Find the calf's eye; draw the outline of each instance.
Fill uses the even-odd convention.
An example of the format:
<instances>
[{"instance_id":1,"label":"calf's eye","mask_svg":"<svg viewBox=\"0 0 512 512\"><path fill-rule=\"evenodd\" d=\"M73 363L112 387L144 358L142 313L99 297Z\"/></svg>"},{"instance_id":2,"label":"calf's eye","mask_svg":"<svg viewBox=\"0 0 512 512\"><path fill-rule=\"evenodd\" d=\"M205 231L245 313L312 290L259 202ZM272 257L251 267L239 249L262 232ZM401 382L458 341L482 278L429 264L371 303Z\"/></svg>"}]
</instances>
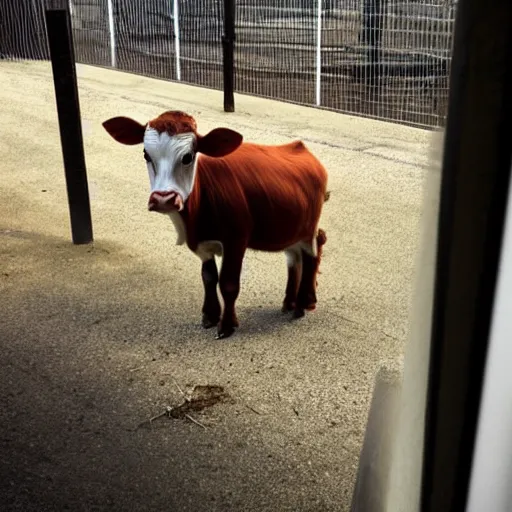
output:
<instances>
[{"instance_id":1,"label":"calf's eye","mask_svg":"<svg viewBox=\"0 0 512 512\"><path fill-rule=\"evenodd\" d=\"M147 161L145 162L151 163L151 159L147 152L144 149L143 153L144 159Z\"/></svg>"},{"instance_id":2,"label":"calf's eye","mask_svg":"<svg viewBox=\"0 0 512 512\"><path fill-rule=\"evenodd\" d=\"M193 154L191 153L186 153L182 158L182 164L185 165L189 165L193 160Z\"/></svg>"}]
</instances>

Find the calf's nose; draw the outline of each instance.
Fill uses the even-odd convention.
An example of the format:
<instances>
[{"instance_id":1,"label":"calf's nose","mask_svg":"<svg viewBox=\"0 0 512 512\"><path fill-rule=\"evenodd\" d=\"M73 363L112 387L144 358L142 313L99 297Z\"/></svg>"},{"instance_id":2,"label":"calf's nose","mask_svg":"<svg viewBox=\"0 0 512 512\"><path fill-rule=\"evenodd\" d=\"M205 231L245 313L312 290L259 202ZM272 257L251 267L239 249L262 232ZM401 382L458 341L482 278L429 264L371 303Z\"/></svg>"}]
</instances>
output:
<instances>
[{"instance_id":1,"label":"calf's nose","mask_svg":"<svg viewBox=\"0 0 512 512\"><path fill-rule=\"evenodd\" d=\"M156 191L151 193L148 204L148 211L158 211L162 212L169 211L175 209L179 210L183 209L183 202L181 198L178 193L172 192L162 192Z\"/></svg>"},{"instance_id":2,"label":"calf's nose","mask_svg":"<svg viewBox=\"0 0 512 512\"><path fill-rule=\"evenodd\" d=\"M148 210L153 211L158 211L169 207L171 202L174 195L172 192L160 192L152 192L149 199L148 206Z\"/></svg>"}]
</instances>

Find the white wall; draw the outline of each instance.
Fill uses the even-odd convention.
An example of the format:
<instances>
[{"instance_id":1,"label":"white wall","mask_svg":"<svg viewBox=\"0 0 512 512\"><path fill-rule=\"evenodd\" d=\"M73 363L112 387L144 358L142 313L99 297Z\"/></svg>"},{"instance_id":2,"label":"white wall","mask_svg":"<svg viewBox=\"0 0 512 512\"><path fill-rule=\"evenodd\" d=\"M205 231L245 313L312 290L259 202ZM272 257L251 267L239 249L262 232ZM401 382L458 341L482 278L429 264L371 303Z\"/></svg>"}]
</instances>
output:
<instances>
[{"instance_id":1,"label":"white wall","mask_svg":"<svg viewBox=\"0 0 512 512\"><path fill-rule=\"evenodd\" d=\"M483 391L471 479L467 512L510 512L512 508L512 186L509 193L504 237L492 320Z\"/></svg>"},{"instance_id":2,"label":"white wall","mask_svg":"<svg viewBox=\"0 0 512 512\"><path fill-rule=\"evenodd\" d=\"M389 477L387 498L383 508L386 512L417 512L419 508L423 454L424 427L428 378L430 343L437 243L437 231L442 153L443 147L444 131L433 132L431 151L431 167L427 173L424 189L423 216L422 221L420 247L416 260L416 279L410 317L410 329L406 348L399 418L395 436L391 469Z\"/></svg>"}]
</instances>

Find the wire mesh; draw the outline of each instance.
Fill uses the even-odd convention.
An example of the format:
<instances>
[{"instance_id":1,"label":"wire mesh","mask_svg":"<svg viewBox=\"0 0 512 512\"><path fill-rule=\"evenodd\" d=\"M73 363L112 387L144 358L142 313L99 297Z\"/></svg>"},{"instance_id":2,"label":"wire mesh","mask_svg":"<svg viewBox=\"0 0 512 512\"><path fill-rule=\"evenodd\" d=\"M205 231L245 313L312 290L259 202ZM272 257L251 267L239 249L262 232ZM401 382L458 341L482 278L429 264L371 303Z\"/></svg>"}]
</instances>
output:
<instances>
[{"instance_id":1,"label":"wire mesh","mask_svg":"<svg viewBox=\"0 0 512 512\"><path fill-rule=\"evenodd\" d=\"M223 88L222 40L223 24L223 0L180 0L179 5L181 64L183 72L182 80L188 83L219 89Z\"/></svg>"},{"instance_id":2,"label":"wire mesh","mask_svg":"<svg viewBox=\"0 0 512 512\"><path fill-rule=\"evenodd\" d=\"M49 52L47 44L46 26L45 24L43 6L41 0L4 0L0 2L0 59L20 59L45 60L49 58Z\"/></svg>"},{"instance_id":3,"label":"wire mesh","mask_svg":"<svg viewBox=\"0 0 512 512\"><path fill-rule=\"evenodd\" d=\"M177 79L174 20L174 2L167 0L145 0L143 4L139 2L127 2L123 0L112 0L113 4L112 10L114 19L114 39L117 68L127 71L134 72L149 76L173 80Z\"/></svg>"},{"instance_id":4,"label":"wire mesh","mask_svg":"<svg viewBox=\"0 0 512 512\"><path fill-rule=\"evenodd\" d=\"M452 35L457 0L236 0L235 57L236 91L239 92L427 127L443 126L446 118ZM112 67L145 75L219 89L223 87L222 62L223 0L69 0L77 62ZM43 7L45 0L3 0L0 4L0 58L21 59L48 59Z\"/></svg>"},{"instance_id":5,"label":"wire mesh","mask_svg":"<svg viewBox=\"0 0 512 512\"><path fill-rule=\"evenodd\" d=\"M235 50L236 78L236 91L306 104L315 104L315 60L316 20L317 2L300 0L261 0L257 2L253 0L239 0L237 4L235 30L236 37Z\"/></svg>"},{"instance_id":6,"label":"wire mesh","mask_svg":"<svg viewBox=\"0 0 512 512\"><path fill-rule=\"evenodd\" d=\"M323 105L337 110L404 122L424 126L438 126L444 124L447 106L449 68L451 56L451 42L456 4L442 0L334 0L323 10L322 47L322 91Z\"/></svg>"},{"instance_id":7,"label":"wire mesh","mask_svg":"<svg viewBox=\"0 0 512 512\"><path fill-rule=\"evenodd\" d=\"M75 52L75 59L82 63L103 66L110 66L109 54L109 50L107 4L107 0L82 0L80 1L70 0L71 21L73 30L73 40Z\"/></svg>"}]
</instances>

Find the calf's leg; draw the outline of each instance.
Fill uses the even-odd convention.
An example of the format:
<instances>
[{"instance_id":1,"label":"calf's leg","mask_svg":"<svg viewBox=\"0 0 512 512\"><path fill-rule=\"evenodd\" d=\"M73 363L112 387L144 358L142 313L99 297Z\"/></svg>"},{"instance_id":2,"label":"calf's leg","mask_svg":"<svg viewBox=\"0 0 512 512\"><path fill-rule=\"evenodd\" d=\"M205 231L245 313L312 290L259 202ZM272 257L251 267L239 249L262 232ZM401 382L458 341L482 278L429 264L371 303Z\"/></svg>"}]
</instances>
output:
<instances>
[{"instance_id":1,"label":"calf's leg","mask_svg":"<svg viewBox=\"0 0 512 512\"><path fill-rule=\"evenodd\" d=\"M294 312L294 317L297 318L304 316L306 310L311 310L315 309L317 300L316 295L316 272L318 265L317 257L312 256L305 251L302 251L302 275L297 296L297 299Z\"/></svg>"},{"instance_id":2,"label":"calf's leg","mask_svg":"<svg viewBox=\"0 0 512 512\"><path fill-rule=\"evenodd\" d=\"M298 291L301 278L302 268L302 257L300 249L295 250L289 250L285 251L287 259L288 275L284 301L283 300L282 312L294 311L296 304Z\"/></svg>"},{"instance_id":3,"label":"calf's leg","mask_svg":"<svg viewBox=\"0 0 512 512\"><path fill-rule=\"evenodd\" d=\"M296 306L294 312L294 317L297 318L304 316L306 310L314 310L317 302L316 290L317 284L317 275L322 253L322 248L327 239L324 231L320 228L316 237L317 253L315 257L307 251L302 250L302 275L297 296Z\"/></svg>"},{"instance_id":4,"label":"calf's leg","mask_svg":"<svg viewBox=\"0 0 512 512\"><path fill-rule=\"evenodd\" d=\"M219 321L221 312L221 307L217 293L217 285L219 281L217 266L214 257L202 262L202 268L201 272L205 295L202 310L202 324L204 328L210 328L217 325Z\"/></svg>"},{"instance_id":5,"label":"calf's leg","mask_svg":"<svg viewBox=\"0 0 512 512\"><path fill-rule=\"evenodd\" d=\"M224 310L218 326L216 339L226 338L232 335L235 329L239 325L235 310L235 303L240 291L240 277L245 250L245 246L225 246L220 276L220 288L224 303Z\"/></svg>"}]
</instances>

